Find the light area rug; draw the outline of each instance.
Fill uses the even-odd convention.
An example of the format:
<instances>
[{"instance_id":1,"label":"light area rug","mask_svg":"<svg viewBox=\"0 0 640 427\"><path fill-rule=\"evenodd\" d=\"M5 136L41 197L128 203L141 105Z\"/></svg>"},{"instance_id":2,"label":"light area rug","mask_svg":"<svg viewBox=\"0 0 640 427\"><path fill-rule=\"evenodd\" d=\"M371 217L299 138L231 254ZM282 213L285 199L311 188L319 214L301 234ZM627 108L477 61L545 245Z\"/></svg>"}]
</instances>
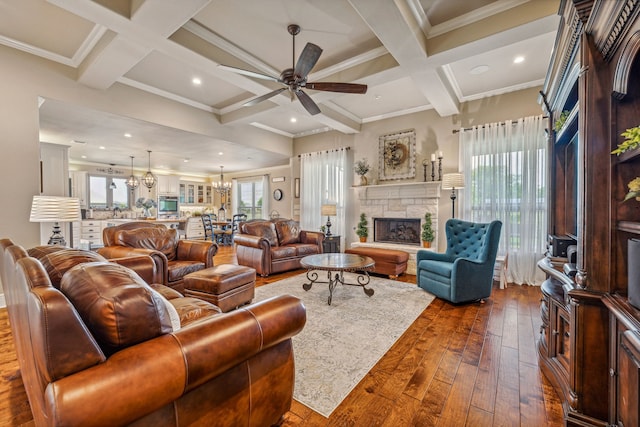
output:
<instances>
[{"instance_id":1,"label":"light area rug","mask_svg":"<svg viewBox=\"0 0 640 427\"><path fill-rule=\"evenodd\" d=\"M300 298L306 307L307 321L301 333L293 338L295 365L295 377L294 398L327 418L365 375L382 357L435 297L413 284L373 277L367 287L375 290L373 297L368 297L359 286L337 286L334 291L331 305L327 304L329 289L326 283L314 284L309 291L304 291L301 286L307 282L305 273L256 288L255 301L260 301L276 295L289 294ZM345 281L356 284L354 274L345 272Z\"/></svg>"}]
</instances>

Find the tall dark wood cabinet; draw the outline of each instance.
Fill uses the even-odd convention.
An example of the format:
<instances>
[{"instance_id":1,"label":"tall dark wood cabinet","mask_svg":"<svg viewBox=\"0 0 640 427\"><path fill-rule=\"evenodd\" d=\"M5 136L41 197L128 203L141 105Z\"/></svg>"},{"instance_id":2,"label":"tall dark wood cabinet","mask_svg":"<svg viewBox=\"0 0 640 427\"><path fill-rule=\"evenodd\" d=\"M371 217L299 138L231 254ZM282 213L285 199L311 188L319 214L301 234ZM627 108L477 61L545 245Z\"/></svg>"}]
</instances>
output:
<instances>
[{"instance_id":1,"label":"tall dark wood cabinet","mask_svg":"<svg viewBox=\"0 0 640 427\"><path fill-rule=\"evenodd\" d=\"M541 308L542 324L538 347L542 371L554 385L563 402L566 424L572 426L637 426L640 419L640 310L628 302L628 264L627 243L630 238L640 239L640 200L623 201L628 190L627 183L640 175L640 148L619 156L610 154L624 138L619 135L626 129L640 124L640 0L561 0L559 13L561 20L556 45L540 100L549 116L549 164L550 190L549 239L575 239L577 254L575 265L570 265L570 260L552 253L538 264L549 276L541 289L542 297Z\"/></svg>"}]
</instances>

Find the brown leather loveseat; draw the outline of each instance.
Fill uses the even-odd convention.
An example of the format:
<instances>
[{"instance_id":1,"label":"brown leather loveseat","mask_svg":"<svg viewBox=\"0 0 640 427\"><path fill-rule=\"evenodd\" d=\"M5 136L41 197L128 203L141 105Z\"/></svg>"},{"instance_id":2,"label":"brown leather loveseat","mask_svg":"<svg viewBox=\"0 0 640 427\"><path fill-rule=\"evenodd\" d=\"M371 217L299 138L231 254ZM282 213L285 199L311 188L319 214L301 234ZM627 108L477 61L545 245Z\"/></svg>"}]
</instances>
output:
<instances>
[{"instance_id":1,"label":"brown leather loveseat","mask_svg":"<svg viewBox=\"0 0 640 427\"><path fill-rule=\"evenodd\" d=\"M40 260L30 256L23 248L3 238L0 242L0 271L21 373L36 426L122 426L244 425L267 426L280 423L291 405L294 380L294 364L291 338L303 328L306 317L303 303L291 296L281 296L222 314L215 305L195 298L184 297L176 291L163 285L150 286L131 270L87 251L65 250L43 255Z\"/></svg>"},{"instance_id":2,"label":"brown leather loveseat","mask_svg":"<svg viewBox=\"0 0 640 427\"><path fill-rule=\"evenodd\" d=\"M265 277L273 273L277 273L300 268L300 259L309 255L323 253L322 247L324 239L324 233L301 230L298 221L287 219L275 219L273 220L255 220L239 223L239 233L234 236L238 264L254 268L258 274Z\"/></svg>"},{"instance_id":3,"label":"brown leather loveseat","mask_svg":"<svg viewBox=\"0 0 640 427\"><path fill-rule=\"evenodd\" d=\"M183 279L185 275L206 268L213 266L213 258L219 248L213 242L190 240L180 240L176 230L168 228L161 224L142 221L133 221L110 227L106 227L103 231L103 240L104 246L96 251L108 259L144 255L149 255L155 260L163 277L162 284L169 286L181 292L183 291Z\"/></svg>"}]
</instances>

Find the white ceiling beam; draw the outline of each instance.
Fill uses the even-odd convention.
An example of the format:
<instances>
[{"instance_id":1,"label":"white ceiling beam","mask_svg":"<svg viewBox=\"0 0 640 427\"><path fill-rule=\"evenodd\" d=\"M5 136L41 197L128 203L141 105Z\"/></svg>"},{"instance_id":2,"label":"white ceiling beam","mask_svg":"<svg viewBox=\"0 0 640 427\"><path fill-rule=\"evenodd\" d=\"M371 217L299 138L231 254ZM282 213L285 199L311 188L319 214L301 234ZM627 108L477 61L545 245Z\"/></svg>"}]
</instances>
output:
<instances>
[{"instance_id":1,"label":"white ceiling beam","mask_svg":"<svg viewBox=\"0 0 640 427\"><path fill-rule=\"evenodd\" d=\"M442 78L434 71L429 71L426 43L426 37L420 24L415 18L410 6L402 0L391 1L385 0L349 0L350 3L400 65L412 78L423 94L441 116L447 116L459 113L458 101L448 82Z\"/></svg>"}]
</instances>

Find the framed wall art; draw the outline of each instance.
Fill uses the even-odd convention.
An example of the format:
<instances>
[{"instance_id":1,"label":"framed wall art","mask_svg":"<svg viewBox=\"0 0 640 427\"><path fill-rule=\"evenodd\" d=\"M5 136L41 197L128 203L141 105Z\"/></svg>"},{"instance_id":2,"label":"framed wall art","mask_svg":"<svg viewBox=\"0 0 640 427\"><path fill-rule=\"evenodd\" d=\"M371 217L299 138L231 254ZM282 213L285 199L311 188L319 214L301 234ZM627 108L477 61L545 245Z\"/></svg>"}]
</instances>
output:
<instances>
[{"instance_id":1,"label":"framed wall art","mask_svg":"<svg viewBox=\"0 0 640 427\"><path fill-rule=\"evenodd\" d=\"M380 136L379 139L379 180L393 180L415 178L415 147L416 141L414 129L410 129Z\"/></svg>"}]
</instances>

